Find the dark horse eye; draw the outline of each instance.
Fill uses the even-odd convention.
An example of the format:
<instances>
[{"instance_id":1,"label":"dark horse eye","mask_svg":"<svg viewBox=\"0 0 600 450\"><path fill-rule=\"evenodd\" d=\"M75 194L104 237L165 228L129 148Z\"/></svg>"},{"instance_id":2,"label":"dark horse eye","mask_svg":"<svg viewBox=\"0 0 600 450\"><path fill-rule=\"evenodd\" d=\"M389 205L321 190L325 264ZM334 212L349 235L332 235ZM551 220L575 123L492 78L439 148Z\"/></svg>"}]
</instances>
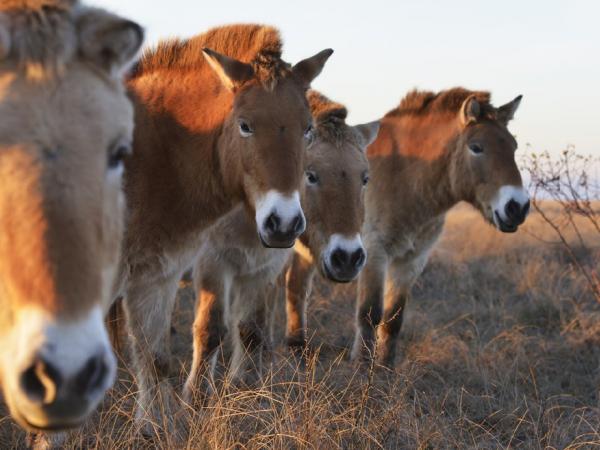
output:
<instances>
[{"instance_id":1,"label":"dark horse eye","mask_svg":"<svg viewBox=\"0 0 600 450\"><path fill-rule=\"evenodd\" d=\"M121 143L121 144L115 146L113 150L109 153L108 161L108 165L109 171L118 168L123 162L126 157L132 153L132 149L130 144Z\"/></svg>"},{"instance_id":2,"label":"dark horse eye","mask_svg":"<svg viewBox=\"0 0 600 450\"><path fill-rule=\"evenodd\" d=\"M368 183L370 179L369 175L368 174L364 174L362 178L362 182L365 187Z\"/></svg>"},{"instance_id":3,"label":"dark horse eye","mask_svg":"<svg viewBox=\"0 0 600 450\"><path fill-rule=\"evenodd\" d=\"M472 143L473 144L469 144L469 150L475 154L479 154L483 153L483 148L482 146L478 144Z\"/></svg>"},{"instance_id":4,"label":"dark horse eye","mask_svg":"<svg viewBox=\"0 0 600 450\"><path fill-rule=\"evenodd\" d=\"M240 121L239 124L240 133L243 137L247 137L251 135L253 132L253 131L249 124L244 121Z\"/></svg>"},{"instance_id":5,"label":"dark horse eye","mask_svg":"<svg viewBox=\"0 0 600 450\"><path fill-rule=\"evenodd\" d=\"M317 184L319 179L316 173L312 171L306 171L306 176L308 184L313 185Z\"/></svg>"}]
</instances>

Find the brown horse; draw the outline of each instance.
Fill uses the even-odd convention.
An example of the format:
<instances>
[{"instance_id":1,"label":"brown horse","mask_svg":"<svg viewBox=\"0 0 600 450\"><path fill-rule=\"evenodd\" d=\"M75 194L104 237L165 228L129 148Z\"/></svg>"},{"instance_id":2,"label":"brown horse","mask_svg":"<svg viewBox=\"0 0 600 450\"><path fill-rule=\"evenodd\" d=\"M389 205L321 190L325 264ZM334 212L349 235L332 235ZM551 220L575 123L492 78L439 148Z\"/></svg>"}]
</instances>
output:
<instances>
[{"instance_id":1,"label":"brown horse","mask_svg":"<svg viewBox=\"0 0 600 450\"><path fill-rule=\"evenodd\" d=\"M100 10L87 8L74 2L55 0L4 0L0 4L0 303L0 379L4 396L12 415L20 425L30 429L55 430L78 425L94 409L114 380L116 364L103 322L104 314L110 303L112 286L117 269L123 232L124 201L121 189L122 159L131 149L133 110L121 81L124 66L134 57L142 42L143 32L138 25Z\"/></svg>"},{"instance_id":2,"label":"brown horse","mask_svg":"<svg viewBox=\"0 0 600 450\"><path fill-rule=\"evenodd\" d=\"M179 279L184 271L191 266L198 250L200 233L242 201L255 219L254 229L266 247L290 247L306 227L300 201L306 147L312 135L312 121L305 95L310 83L321 71L332 50L325 50L291 67L281 59L282 42L276 29L257 25L234 25L217 28L188 40L164 42L144 55L128 83L136 108L135 153L127 163L126 193L129 209L120 284L116 290L116 296L123 296L139 390L138 419L148 419L145 431L150 431L152 420L160 417L160 402L154 400L158 392L168 393L169 387L160 381L169 373L169 323Z\"/></svg>"},{"instance_id":3,"label":"brown horse","mask_svg":"<svg viewBox=\"0 0 600 450\"><path fill-rule=\"evenodd\" d=\"M442 230L446 212L458 202L465 201L477 208L488 222L503 232L514 232L525 219L529 209L529 199L513 156L518 144L506 128L522 100L520 96L498 109L490 105L490 94L486 92L473 92L460 88L435 93L411 91L398 106L383 118L378 139L369 148L368 155L371 166L372 182L366 196L366 220L363 232L369 259L359 279L357 310L357 328L353 355L360 358L374 354L377 329L378 341L377 356L380 362L389 365L394 363L396 339L400 330L406 302L412 286L424 268L432 249Z\"/></svg>"},{"instance_id":4,"label":"brown horse","mask_svg":"<svg viewBox=\"0 0 600 450\"><path fill-rule=\"evenodd\" d=\"M233 331L230 335L233 346L232 366L234 374L240 371L247 350L261 353L269 344L266 315L269 307L264 300L272 295L271 287L284 271L292 251L264 249L256 237L253 225L239 206L206 231L194 272L194 280L198 298L194 333L194 361L185 388L185 398L191 399L205 373L204 369L208 358L223 339L227 327ZM368 179L368 165L365 148L376 138L379 122L349 127L345 122L347 112L344 107L311 90L308 97L316 127L314 141L307 152L306 171L306 186L302 203L308 218L308 230L300 238L304 249L303 258L310 258L312 267L319 267L324 276L336 282L346 282L354 278L362 268L366 257L360 237L364 214L364 189ZM231 311L230 315L225 316L224 311Z\"/></svg>"}]
</instances>

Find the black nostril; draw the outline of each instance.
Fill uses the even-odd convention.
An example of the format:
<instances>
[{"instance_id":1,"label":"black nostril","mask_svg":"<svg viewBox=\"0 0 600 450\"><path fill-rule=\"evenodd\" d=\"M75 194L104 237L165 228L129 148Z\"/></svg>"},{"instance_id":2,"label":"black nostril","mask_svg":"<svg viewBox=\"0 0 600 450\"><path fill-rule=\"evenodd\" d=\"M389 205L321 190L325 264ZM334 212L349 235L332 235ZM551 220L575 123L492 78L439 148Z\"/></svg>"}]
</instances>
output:
<instances>
[{"instance_id":1,"label":"black nostril","mask_svg":"<svg viewBox=\"0 0 600 450\"><path fill-rule=\"evenodd\" d=\"M49 404L53 403L56 398L57 394L62 382L60 374L56 368L42 359L39 359L21 374L20 383L21 388L30 401L37 403Z\"/></svg>"},{"instance_id":2,"label":"black nostril","mask_svg":"<svg viewBox=\"0 0 600 450\"><path fill-rule=\"evenodd\" d=\"M331 258L331 263L333 267L339 270L344 268L347 266L348 260L348 255L346 251L339 249L337 249L332 253Z\"/></svg>"},{"instance_id":3,"label":"black nostril","mask_svg":"<svg viewBox=\"0 0 600 450\"><path fill-rule=\"evenodd\" d=\"M506 205L505 208L505 213L508 218L511 222L517 222L520 220L521 214L521 209L520 204L515 201L511 199Z\"/></svg>"},{"instance_id":4,"label":"black nostril","mask_svg":"<svg viewBox=\"0 0 600 450\"><path fill-rule=\"evenodd\" d=\"M292 223L292 229L293 233L297 235L303 232L304 230L304 218L300 214L295 217Z\"/></svg>"},{"instance_id":5,"label":"black nostril","mask_svg":"<svg viewBox=\"0 0 600 450\"><path fill-rule=\"evenodd\" d=\"M351 264L353 268L359 268L364 264L366 257L366 255L363 249L361 248L358 249L352 253L351 258Z\"/></svg>"},{"instance_id":6,"label":"black nostril","mask_svg":"<svg viewBox=\"0 0 600 450\"><path fill-rule=\"evenodd\" d=\"M271 213L267 218L264 225L265 230L269 233L274 233L278 232L281 224L281 220L275 213Z\"/></svg>"},{"instance_id":7,"label":"black nostril","mask_svg":"<svg viewBox=\"0 0 600 450\"><path fill-rule=\"evenodd\" d=\"M102 353L88 359L84 367L77 375L74 381L75 389L81 394L85 394L89 392L97 390L103 387L104 381L108 372L108 368L105 362L104 354Z\"/></svg>"}]
</instances>

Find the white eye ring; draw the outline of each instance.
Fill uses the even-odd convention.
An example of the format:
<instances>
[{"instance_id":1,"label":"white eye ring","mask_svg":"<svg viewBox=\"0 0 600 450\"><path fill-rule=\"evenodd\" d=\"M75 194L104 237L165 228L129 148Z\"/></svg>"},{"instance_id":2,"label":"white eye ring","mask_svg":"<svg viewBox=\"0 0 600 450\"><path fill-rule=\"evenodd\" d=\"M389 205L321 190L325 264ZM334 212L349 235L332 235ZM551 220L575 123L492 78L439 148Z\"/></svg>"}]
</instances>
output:
<instances>
[{"instance_id":1,"label":"white eye ring","mask_svg":"<svg viewBox=\"0 0 600 450\"><path fill-rule=\"evenodd\" d=\"M313 139L314 135L314 128L312 124L308 126L304 132L304 138L310 141Z\"/></svg>"},{"instance_id":2,"label":"white eye ring","mask_svg":"<svg viewBox=\"0 0 600 450\"><path fill-rule=\"evenodd\" d=\"M473 143L468 145L469 149L470 150L472 154L477 155L477 156L482 154L484 151L483 146L477 143Z\"/></svg>"},{"instance_id":3,"label":"white eye ring","mask_svg":"<svg viewBox=\"0 0 600 450\"><path fill-rule=\"evenodd\" d=\"M240 135L245 138L250 136L254 133L250 125L246 122L240 119L239 123L239 127Z\"/></svg>"},{"instance_id":4,"label":"white eye ring","mask_svg":"<svg viewBox=\"0 0 600 450\"><path fill-rule=\"evenodd\" d=\"M128 141L119 141L110 151L108 157L107 165L107 169L109 173L115 173L120 174L123 172L124 164L124 159L132 154L132 144Z\"/></svg>"},{"instance_id":5,"label":"white eye ring","mask_svg":"<svg viewBox=\"0 0 600 450\"><path fill-rule=\"evenodd\" d=\"M308 185L314 186L314 185L318 184L319 180L318 176L315 171L308 170L305 172L306 176L306 180Z\"/></svg>"}]
</instances>

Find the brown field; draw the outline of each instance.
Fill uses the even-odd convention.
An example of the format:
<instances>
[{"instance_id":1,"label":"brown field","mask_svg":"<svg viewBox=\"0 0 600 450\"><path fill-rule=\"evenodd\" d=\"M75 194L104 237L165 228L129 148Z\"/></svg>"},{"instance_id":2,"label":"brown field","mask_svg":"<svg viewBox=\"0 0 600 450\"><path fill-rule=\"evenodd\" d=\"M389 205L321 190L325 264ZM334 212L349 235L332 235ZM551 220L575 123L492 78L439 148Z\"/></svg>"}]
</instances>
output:
<instances>
[{"instance_id":1,"label":"brown field","mask_svg":"<svg viewBox=\"0 0 600 450\"><path fill-rule=\"evenodd\" d=\"M490 228L470 207L460 206L449 215L445 233L415 291L407 311L401 342L402 352L394 370L357 368L346 359L353 337L354 285L336 286L319 281L309 307L310 334L317 353L303 357L290 356L285 348L279 343L271 372L258 387L242 388L224 382L202 410L180 407L178 413L188 421L189 434L179 441L173 430L159 430L153 440L138 438L132 420L134 386L123 362L119 382L89 425L70 435L65 448L310 448L323 449L430 448L588 448L600 445L599 373L600 339L600 305L595 302L585 282L549 228L535 212L516 235L504 235ZM173 377L173 385L179 389L191 357L191 331L193 291L183 283L175 316L174 347L181 375ZM600 240L596 231L582 222L587 247L575 247L578 256L597 271L600 260ZM0 448L19 448L25 446L25 435L7 417L0 420ZM282 325L276 328L276 342L281 343ZM282 304L276 314L283 325L284 321ZM546 203L545 210L555 214L556 206Z\"/></svg>"}]
</instances>

